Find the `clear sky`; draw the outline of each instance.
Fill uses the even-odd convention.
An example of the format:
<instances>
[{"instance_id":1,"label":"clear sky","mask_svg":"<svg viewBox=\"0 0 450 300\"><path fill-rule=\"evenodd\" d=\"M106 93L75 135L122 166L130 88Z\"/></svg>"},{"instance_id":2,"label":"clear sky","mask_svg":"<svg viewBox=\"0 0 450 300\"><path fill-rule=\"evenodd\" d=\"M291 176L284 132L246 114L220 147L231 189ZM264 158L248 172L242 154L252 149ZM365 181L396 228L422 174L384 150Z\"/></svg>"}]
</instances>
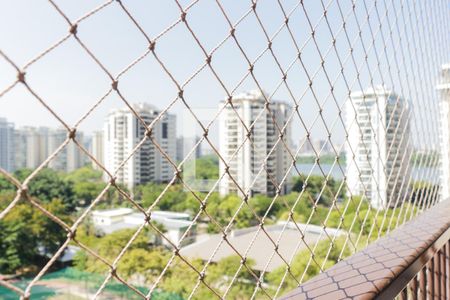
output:
<instances>
[{"instance_id":1,"label":"clear sky","mask_svg":"<svg viewBox=\"0 0 450 300\"><path fill-rule=\"evenodd\" d=\"M340 73L339 59L345 63L344 75L353 91L367 88L372 78L375 85L384 83L402 93L411 101L427 98L432 106L421 107L420 100L414 106L434 112L436 108L433 87L442 60L449 58L444 46L435 58L427 60L426 69L418 57L406 51L408 43L413 50L421 32L416 29L419 16L409 21L406 7L402 16L400 5L388 2L387 10L383 0L376 5L382 17L388 11L382 23L382 34L377 33L380 22L370 0L366 4L371 16L367 24L366 6L358 0L353 14L351 1L332 1L327 8L327 17L334 36L339 57L331 47L333 38L324 19L321 1L312 0L304 1L304 7L294 0L279 1L287 13L293 10L288 22L300 50L303 66L297 59L288 73L287 83L300 105L300 114L315 138L326 138L322 120L316 118L318 111L317 99L322 107L325 121L330 128L338 115L335 99L339 106L345 101L348 89ZM111 81L106 74L80 46L74 38L71 37L26 69L27 83L71 126L100 99L110 87ZM47 0L2 0L0 14L0 49L21 67L67 34L68 24ZM148 42L116 1L80 22L77 35L114 77L148 49ZM119 87L125 98L131 102L149 102L163 110L178 94L175 85L150 53L120 78ZM195 73L206 58L183 22L161 35L156 43L156 54L178 82L182 84ZM230 29L216 2L211 0L201 0L194 3L187 12L186 20L208 53L225 39ZM34 125L58 126L58 121L45 110L20 84L0 99L0 115L19 125ZM124 5L151 39L160 34L180 17L180 11L174 0L123 1ZM237 86L247 71L248 65L233 39L227 39L212 56L212 66L229 91L236 89L235 93L257 88L251 76ZM226 93L209 69L205 68L184 87L186 101L192 108L216 108ZM278 89L282 75L271 53L267 50L254 66L254 74L263 88L277 100L294 103L283 83ZM250 60L254 60L269 44L254 14L250 12L236 27L236 37ZM273 36L284 22L284 17L277 0L261 0L255 9L269 36ZM272 41L273 52L284 70L297 58L297 51L285 26ZM86 132L100 129L109 109L124 106L119 97L113 92L79 127ZM69 19L74 21L105 1L68 1L55 1ZM251 7L251 1L221 0L223 8L232 23L236 23ZM16 72L0 56L0 91L15 79ZM445 0L443 7L423 12L425 21L440 23L445 17ZM297 115L293 121L295 145L304 137L304 131ZM430 72L424 76L428 81L406 83L407 74L413 77L417 70ZM436 37L423 35L429 41L420 43L430 48L418 50L425 56L432 51L431 47L439 42ZM322 56L326 56L324 66L326 74L320 66L321 58L314 42L306 14L314 27L319 21L314 37ZM181 133L183 105L179 100L169 111L179 116L178 128ZM341 143L345 134L339 122L332 130L332 140ZM313 92L309 89L305 70L313 77ZM335 100L331 97L327 74L333 83ZM346 32L341 29L343 22L339 10L346 16ZM353 58L350 53L347 37L353 45ZM192 2L178 1L185 7ZM369 54L366 65L364 47ZM418 92L412 88L419 84ZM358 37L358 27L363 33ZM375 43L370 28L375 33ZM359 82L354 80L359 72ZM414 1L402 1L409 5ZM408 64L402 64L402 57Z\"/></svg>"}]
</instances>

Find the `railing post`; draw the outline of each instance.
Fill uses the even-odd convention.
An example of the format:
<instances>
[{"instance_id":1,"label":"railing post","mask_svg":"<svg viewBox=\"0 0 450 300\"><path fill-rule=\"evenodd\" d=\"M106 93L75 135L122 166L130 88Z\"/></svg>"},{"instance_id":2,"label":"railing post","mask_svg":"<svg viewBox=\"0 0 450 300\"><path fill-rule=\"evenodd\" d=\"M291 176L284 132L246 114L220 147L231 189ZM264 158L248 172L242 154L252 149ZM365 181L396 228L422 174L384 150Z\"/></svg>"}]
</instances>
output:
<instances>
[{"instance_id":1,"label":"railing post","mask_svg":"<svg viewBox=\"0 0 450 300\"><path fill-rule=\"evenodd\" d=\"M438 251L433 259L433 261L434 287L434 297L437 297L435 298L440 299L441 294L440 293L440 285L441 281L440 276L440 262L439 253Z\"/></svg>"},{"instance_id":2,"label":"railing post","mask_svg":"<svg viewBox=\"0 0 450 300\"><path fill-rule=\"evenodd\" d=\"M427 267L427 298L429 299L433 299L434 297L434 259L432 259L428 262Z\"/></svg>"},{"instance_id":3,"label":"railing post","mask_svg":"<svg viewBox=\"0 0 450 300\"><path fill-rule=\"evenodd\" d=\"M444 258L444 268L445 266L444 273L445 289L445 293L444 295L445 297L450 296L450 241L445 245Z\"/></svg>"},{"instance_id":4,"label":"railing post","mask_svg":"<svg viewBox=\"0 0 450 300\"><path fill-rule=\"evenodd\" d=\"M406 288L404 289L403 289L399 295L399 299L402 300L406 300L408 299L407 294L407 288Z\"/></svg>"},{"instance_id":5,"label":"railing post","mask_svg":"<svg viewBox=\"0 0 450 300\"><path fill-rule=\"evenodd\" d=\"M426 277L426 267L425 267L421 269L419 277L419 299L422 300L426 300L426 284L427 286Z\"/></svg>"},{"instance_id":6,"label":"railing post","mask_svg":"<svg viewBox=\"0 0 450 300\"><path fill-rule=\"evenodd\" d=\"M409 286L411 297L412 300L416 300L418 295L418 275L414 277L414 278L411 282Z\"/></svg>"},{"instance_id":7,"label":"railing post","mask_svg":"<svg viewBox=\"0 0 450 300\"><path fill-rule=\"evenodd\" d=\"M445 247L444 247L439 251L440 265L440 294L442 298L443 299L447 299L446 294L446 281L445 254Z\"/></svg>"}]
</instances>

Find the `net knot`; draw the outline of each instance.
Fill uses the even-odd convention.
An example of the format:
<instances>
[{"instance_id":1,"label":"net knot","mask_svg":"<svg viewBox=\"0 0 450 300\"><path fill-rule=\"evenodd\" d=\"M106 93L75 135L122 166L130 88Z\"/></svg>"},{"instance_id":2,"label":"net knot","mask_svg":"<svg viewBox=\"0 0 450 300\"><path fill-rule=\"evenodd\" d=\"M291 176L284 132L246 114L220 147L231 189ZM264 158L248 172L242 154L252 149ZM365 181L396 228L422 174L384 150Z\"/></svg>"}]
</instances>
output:
<instances>
[{"instance_id":1,"label":"net knot","mask_svg":"<svg viewBox=\"0 0 450 300\"><path fill-rule=\"evenodd\" d=\"M25 74L27 74L23 71L19 71L17 75L17 80L22 83L25 83Z\"/></svg>"},{"instance_id":2,"label":"net knot","mask_svg":"<svg viewBox=\"0 0 450 300\"><path fill-rule=\"evenodd\" d=\"M71 128L68 133L67 137L72 140L74 140L76 135L76 128Z\"/></svg>"},{"instance_id":3,"label":"net knot","mask_svg":"<svg viewBox=\"0 0 450 300\"><path fill-rule=\"evenodd\" d=\"M112 89L117 91L118 87L118 81L116 80L114 80L111 85L112 87Z\"/></svg>"},{"instance_id":4,"label":"net knot","mask_svg":"<svg viewBox=\"0 0 450 300\"><path fill-rule=\"evenodd\" d=\"M74 24L70 26L69 30L70 34L75 35L77 34L77 27L78 25L76 24Z\"/></svg>"}]
</instances>

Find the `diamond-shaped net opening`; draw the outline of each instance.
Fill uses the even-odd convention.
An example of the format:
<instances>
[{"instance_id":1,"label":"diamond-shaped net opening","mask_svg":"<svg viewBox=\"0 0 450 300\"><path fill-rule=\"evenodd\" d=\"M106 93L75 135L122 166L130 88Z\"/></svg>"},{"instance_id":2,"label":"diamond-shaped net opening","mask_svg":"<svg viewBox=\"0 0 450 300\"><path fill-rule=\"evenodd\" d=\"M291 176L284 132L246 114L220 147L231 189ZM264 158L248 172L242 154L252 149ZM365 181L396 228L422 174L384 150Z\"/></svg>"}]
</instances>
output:
<instances>
[{"instance_id":1,"label":"diamond-shaped net opening","mask_svg":"<svg viewBox=\"0 0 450 300\"><path fill-rule=\"evenodd\" d=\"M103 299L122 297L129 299L259 299L279 297L449 196L449 145L448 124L450 7L446 1L256 1L165 1L161 3L110 1L77 5L51 0L44 2L2 4L0 23L2 42L0 50L0 223L0 298L19 296L26 300L43 293Z\"/></svg>"}]
</instances>

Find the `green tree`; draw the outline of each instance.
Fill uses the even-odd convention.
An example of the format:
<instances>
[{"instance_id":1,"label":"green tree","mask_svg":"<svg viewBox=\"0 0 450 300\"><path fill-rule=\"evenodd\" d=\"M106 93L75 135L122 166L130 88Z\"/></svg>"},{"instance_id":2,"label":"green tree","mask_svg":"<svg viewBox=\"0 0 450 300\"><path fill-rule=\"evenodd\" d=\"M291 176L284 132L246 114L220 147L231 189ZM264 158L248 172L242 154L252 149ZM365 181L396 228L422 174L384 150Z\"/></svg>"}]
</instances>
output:
<instances>
[{"instance_id":1,"label":"green tree","mask_svg":"<svg viewBox=\"0 0 450 300\"><path fill-rule=\"evenodd\" d=\"M264 195L258 194L253 197L249 200L249 204L255 211L258 216L262 217L266 214L267 210L269 210L267 214L269 216L267 217L272 217L276 215L281 208L280 199L273 201L273 198Z\"/></svg>"},{"instance_id":2,"label":"green tree","mask_svg":"<svg viewBox=\"0 0 450 300\"><path fill-rule=\"evenodd\" d=\"M46 255L55 253L65 239L67 234L63 228L29 203L22 200L0 221L0 273L21 273L35 270L38 267L43 265ZM68 222L68 217L64 215L66 209L61 200L57 199L52 200L43 204L44 208L64 221ZM10 202L14 195L14 192L4 192L0 194L0 210L4 209Z\"/></svg>"},{"instance_id":3,"label":"green tree","mask_svg":"<svg viewBox=\"0 0 450 300\"><path fill-rule=\"evenodd\" d=\"M291 290L298 286L298 282L301 278L305 281L315 276L323 269L327 269L338 262L339 260L348 256L353 252L348 247L348 243L343 251L345 239L344 237L339 237L332 242L329 240L320 241L314 251L314 260L311 260L311 252L307 249L300 251L295 257L290 267L290 271L294 278L289 274L285 277L286 270L285 266L280 267L269 273L266 276L267 283L272 286L277 287L281 284L281 281L285 278L282 284L282 294ZM305 276L302 278L304 272Z\"/></svg>"},{"instance_id":4,"label":"green tree","mask_svg":"<svg viewBox=\"0 0 450 300\"><path fill-rule=\"evenodd\" d=\"M233 299L247 299L251 298L256 282L256 280L246 267L243 267L239 270L241 264L241 260L239 256L234 255L223 258L216 264L211 267L208 276L215 287L216 286L227 287L232 285L228 292L226 298ZM248 259L245 264L251 269L255 265L254 260ZM235 275L237 273L236 279L232 282L231 280Z\"/></svg>"},{"instance_id":5,"label":"green tree","mask_svg":"<svg viewBox=\"0 0 450 300\"><path fill-rule=\"evenodd\" d=\"M214 289L219 295L224 294L226 289L231 283L233 277L237 272L237 276L228 292L226 299L250 299L255 285L255 280L248 270L244 267L239 270L240 264L240 258L237 256L230 256L222 259L219 262L210 264L205 273L204 282ZM197 283L199 275L193 269L180 259L176 257L171 267L162 281L161 286L163 290L177 293L185 298L189 297ZM192 295L192 299L213 299L218 297L204 285L200 284ZM202 270L204 263L200 260L193 260L189 263L198 270ZM250 258L246 263L250 268L255 264Z\"/></svg>"},{"instance_id":6,"label":"green tree","mask_svg":"<svg viewBox=\"0 0 450 300\"><path fill-rule=\"evenodd\" d=\"M423 205L428 205L433 202L436 201L440 194L436 192L440 189L439 188L438 186L429 182L421 181L415 181L411 186L411 202Z\"/></svg>"},{"instance_id":7,"label":"green tree","mask_svg":"<svg viewBox=\"0 0 450 300\"><path fill-rule=\"evenodd\" d=\"M166 185L152 183L148 183L137 188L137 196L142 199L142 205L146 208L152 205L156 202L157 209L164 210L169 210L182 211L184 206L180 205L185 201L187 195L184 191L182 186L178 184L174 184L169 187L164 193L161 198L160 196L166 187Z\"/></svg>"},{"instance_id":8,"label":"green tree","mask_svg":"<svg viewBox=\"0 0 450 300\"><path fill-rule=\"evenodd\" d=\"M5 176L0 175L0 192L3 191L10 191L15 189L15 186L8 180L4 177Z\"/></svg>"},{"instance_id":9,"label":"green tree","mask_svg":"<svg viewBox=\"0 0 450 300\"><path fill-rule=\"evenodd\" d=\"M69 173L65 176L65 180L72 183L75 196L80 202L78 203L84 206L89 205L102 191L106 185L102 179L102 172L95 170L90 166L85 166Z\"/></svg>"},{"instance_id":10,"label":"green tree","mask_svg":"<svg viewBox=\"0 0 450 300\"><path fill-rule=\"evenodd\" d=\"M120 274L126 278L129 278L138 274L144 276L147 281L151 281L157 278L157 276L161 273L168 262L169 258L169 253L165 251L154 250L150 250L140 247L134 247L126 252L119 264L118 269L119 274Z\"/></svg>"},{"instance_id":11,"label":"green tree","mask_svg":"<svg viewBox=\"0 0 450 300\"><path fill-rule=\"evenodd\" d=\"M215 179L219 178L219 161L217 156L213 155L206 155L208 156L203 156L194 160L187 161L184 168L184 172L183 176L192 180L193 179ZM194 177L195 174L195 178Z\"/></svg>"},{"instance_id":12,"label":"green tree","mask_svg":"<svg viewBox=\"0 0 450 300\"><path fill-rule=\"evenodd\" d=\"M318 203L328 206L332 203L334 199L343 198L345 197L345 189L341 187L342 182L338 181L331 177L326 181L324 176L311 175L306 180L306 176L299 176L295 177L292 190L296 192L301 192L303 189L308 192L312 195L315 202L318 197L319 199Z\"/></svg>"},{"instance_id":13,"label":"green tree","mask_svg":"<svg viewBox=\"0 0 450 300\"><path fill-rule=\"evenodd\" d=\"M177 256L173 261L165 276L162 279L160 286L163 290L172 292L176 293L180 295L185 299L187 299L193 290L197 282L198 278L198 274L189 266ZM196 299L214 299L216 296L205 287L201 284L198 288L196 294L191 298ZM191 265L195 267L198 271L202 269L203 262L200 259L190 260Z\"/></svg>"},{"instance_id":14,"label":"green tree","mask_svg":"<svg viewBox=\"0 0 450 300\"><path fill-rule=\"evenodd\" d=\"M97 182L102 181L102 172L94 169L89 165L88 165L81 168L75 170L65 175L65 179L69 181L76 182L84 182L88 181L93 182Z\"/></svg>"},{"instance_id":15,"label":"green tree","mask_svg":"<svg viewBox=\"0 0 450 300\"><path fill-rule=\"evenodd\" d=\"M49 168L44 168L31 180L28 186L28 191L30 196L37 198L37 200L43 203L48 203L55 199L60 199L65 208L67 213L74 211L77 204L73 187L73 183L65 180L61 174ZM15 176L22 182L31 174L31 170L26 169L22 169L15 172Z\"/></svg>"},{"instance_id":16,"label":"green tree","mask_svg":"<svg viewBox=\"0 0 450 300\"><path fill-rule=\"evenodd\" d=\"M83 206L89 205L93 200L97 198L104 188L105 184L101 183L91 182L78 182L74 183L74 192L78 200L83 200L82 205L83 203Z\"/></svg>"},{"instance_id":17,"label":"green tree","mask_svg":"<svg viewBox=\"0 0 450 300\"><path fill-rule=\"evenodd\" d=\"M102 237L95 237L85 228L80 228L80 233L77 234L77 239L84 244L94 250L102 257L110 261L114 260L131 239L136 230L134 229L126 229L117 231ZM147 252L154 235L149 229L145 228L137 237L127 250L127 253L118 264L118 270L123 270L124 274L120 274L126 276L131 275L131 270L143 268L142 267L142 252L137 251L136 253L134 250L139 249L145 249ZM75 265L78 269L90 272L105 272L108 268L104 263L92 256L86 255L81 251L77 253L75 260ZM148 262L153 260L146 256L143 259ZM159 251L157 248L155 251Z\"/></svg>"}]
</instances>

